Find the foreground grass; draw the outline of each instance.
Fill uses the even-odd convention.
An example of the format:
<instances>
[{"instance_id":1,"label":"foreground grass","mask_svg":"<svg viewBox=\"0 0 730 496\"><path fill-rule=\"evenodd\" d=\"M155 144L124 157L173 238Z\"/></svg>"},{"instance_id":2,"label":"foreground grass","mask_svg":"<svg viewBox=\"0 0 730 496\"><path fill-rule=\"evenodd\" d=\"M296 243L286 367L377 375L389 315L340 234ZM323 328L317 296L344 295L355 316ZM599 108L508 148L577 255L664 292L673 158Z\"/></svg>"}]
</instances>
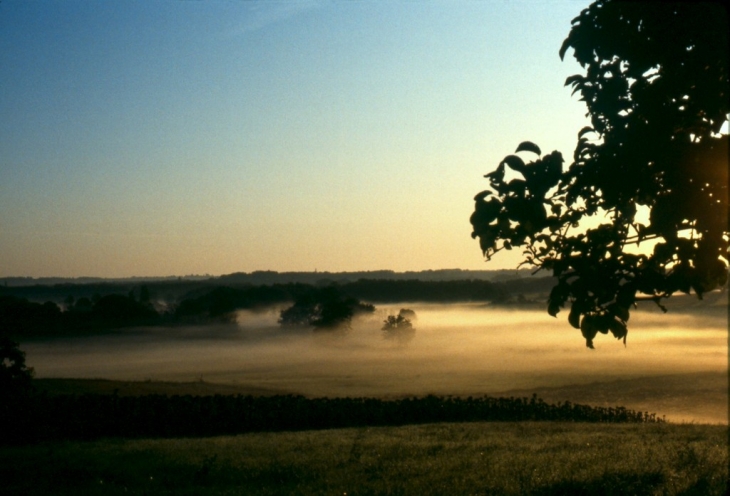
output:
<instances>
[{"instance_id":1,"label":"foreground grass","mask_svg":"<svg viewBox=\"0 0 730 496\"><path fill-rule=\"evenodd\" d=\"M196 439L140 440L113 440L56 443L0 449L0 494L348 494L546 494L623 494L700 495L725 494L728 471L728 426L660 424L593 424L536 422L491 422L266 433Z\"/></svg>"}]
</instances>

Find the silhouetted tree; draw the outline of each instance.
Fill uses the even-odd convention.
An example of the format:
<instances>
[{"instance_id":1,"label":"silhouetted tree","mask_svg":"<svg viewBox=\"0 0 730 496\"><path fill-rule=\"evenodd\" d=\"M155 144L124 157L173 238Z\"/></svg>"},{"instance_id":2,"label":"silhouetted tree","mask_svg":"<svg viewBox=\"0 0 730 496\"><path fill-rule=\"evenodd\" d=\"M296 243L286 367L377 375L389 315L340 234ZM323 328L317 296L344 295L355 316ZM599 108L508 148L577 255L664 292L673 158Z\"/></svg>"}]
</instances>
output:
<instances>
[{"instance_id":1,"label":"silhouetted tree","mask_svg":"<svg viewBox=\"0 0 730 496\"><path fill-rule=\"evenodd\" d=\"M340 293L334 285L322 288L312 288L298 297L293 305L280 313L279 323L283 325L310 325L318 329L331 329L341 327L348 327L353 316L359 313L368 313L374 311L374 306L367 304L363 304L354 298L346 296Z\"/></svg>"},{"instance_id":2,"label":"silhouetted tree","mask_svg":"<svg viewBox=\"0 0 730 496\"><path fill-rule=\"evenodd\" d=\"M123 325L150 324L158 320L159 316L155 311L136 301L130 296L125 296L117 294L110 294L102 297L93 307L91 311L91 316L99 321L100 324L109 325Z\"/></svg>"},{"instance_id":3,"label":"silhouetted tree","mask_svg":"<svg viewBox=\"0 0 730 496\"><path fill-rule=\"evenodd\" d=\"M404 308L400 309L400 310L398 315L403 317L412 321L413 320L417 319L417 316L414 310Z\"/></svg>"},{"instance_id":4,"label":"silhouetted tree","mask_svg":"<svg viewBox=\"0 0 730 496\"><path fill-rule=\"evenodd\" d=\"M18 343L5 336L0 336L0 397L4 402L11 398L26 394L31 390L31 380L33 376L33 369L26 366L25 361L25 352L19 349Z\"/></svg>"},{"instance_id":5,"label":"silhouetted tree","mask_svg":"<svg viewBox=\"0 0 730 496\"><path fill-rule=\"evenodd\" d=\"M309 325L311 320L316 313L316 302L311 294L306 294L301 296L289 307L280 312L279 324L284 325L289 325L300 326Z\"/></svg>"},{"instance_id":6,"label":"silhouetted tree","mask_svg":"<svg viewBox=\"0 0 730 496\"><path fill-rule=\"evenodd\" d=\"M139 301L142 304L146 306L151 306L151 298L149 290L147 286L143 284L140 288Z\"/></svg>"},{"instance_id":7,"label":"silhouetted tree","mask_svg":"<svg viewBox=\"0 0 730 496\"><path fill-rule=\"evenodd\" d=\"M399 329L412 329L412 322L407 318L400 314L396 316L390 315L384 320L384 324L382 328L383 331L389 331Z\"/></svg>"},{"instance_id":8,"label":"silhouetted tree","mask_svg":"<svg viewBox=\"0 0 730 496\"><path fill-rule=\"evenodd\" d=\"M15 297L11 295L0 296L0 336L16 337L42 333L52 333L57 329L61 316L61 310L55 303L48 301L42 304L28 301L27 299Z\"/></svg>"},{"instance_id":9,"label":"silhouetted tree","mask_svg":"<svg viewBox=\"0 0 730 496\"><path fill-rule=\"evenodd\" d=\"M386 339L394 339L401 342L406 342L411 340L414 336L415 330L409 317L408 316L415 318L415 312L408 309L401 309L398 315L390 315L384 320L382 330Z\"/></svg>"},{"instance_id":10,"label":"silhouetted tree","mask_svg":"<svg viewBox=\"0 0 730 496\"><path fill-rule=\"evenodd\" d=\"M75 301L75 299L73 295L68 295L63 301L67 310L73 308Z\"/></svg>"},{"instance_id":11,"label":"silhouetted tree","mask_svg":"<svg viewBox=\"0 0 730 496\"><path fill-rule=\"evenodd\" d=\"M523 141L514 152L531 152L539 157L527 164L518 155L508 155L488 177L491 188L478 194L472 219L473 233L487 259L500 250L523 247L525 264L551 271L558 281L548 299L548 313L554 317L569 302L569 323L581 331L591 349L597 332L626 339L630 309L638 300L647 299L659 304L677 291L701 295L726 283L728 247L728 136L719 132L728 119L730 95L728 77L728 15L719 2L627 2L598 0L580 13L558 53L562 59L569 48L586 72L565 80L586 104L592 124L580 130L572 164L564 171L562 155L556 151L543 156L537 144ZM638 206L649 212L649 219L643 219Z\"/></svg>"},{"instance_id":12,"label":"silhouetted tree","mask_svg":"<svg viewBox=\"0 0 730 496\"><path fill-rule=\"evenodd\" d=\"M87 312L91 311L94 305L90 299L85 297L81 297L76 301L71 310L78 312Z\"/></svg>"}]
</instances>

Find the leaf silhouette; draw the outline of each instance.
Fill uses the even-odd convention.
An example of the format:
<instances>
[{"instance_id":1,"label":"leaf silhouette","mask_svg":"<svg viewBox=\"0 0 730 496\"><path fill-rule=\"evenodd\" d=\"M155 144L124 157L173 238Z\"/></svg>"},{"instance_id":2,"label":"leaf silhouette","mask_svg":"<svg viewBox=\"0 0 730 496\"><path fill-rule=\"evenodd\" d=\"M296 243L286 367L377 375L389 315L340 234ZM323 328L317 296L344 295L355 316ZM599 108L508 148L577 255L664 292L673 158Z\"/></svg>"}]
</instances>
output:
<instances>
[{"instance_id":1,"label":"leaf silhouette","mask_svg":"<svg viewBox=\"0 0 730 496\"><path fill-rule=\"evenodd\" d=\"M568 319L571 326L577 329L580 329L580 325L581 309L577 303L573 303Z\"/></svg>"},{"instance_id":2,"label":"leaf silhouette","mask_svg":"<svg viewBox=\"0 0 730 496\"><path fill-rule=\"evenodd\" d=\"M593 128L589 126L585 126L579 131L578 136L579 139L583 137L584 135L594 131L594 129Z\"/></svg>"},{"instance_id":3,"label":"leaf silhouette","mask_svg":"<svg viewBox=\"0 0 730 496\"><path fill-rule=\"evenodd\" d=\"M516 171L520 172L524 171L526 167L524 161L519 157L515 155L509 155L503 159L503 163L507 164L511 168ZM519 152L519 147L518 150Z\"/></svg>"},{"instance_id":4,"label":"leaf silhouette","mask_svg":"<svg viewBox=\"0 0 730 496\"><path fill-rule=\"evenodd\" d=\"M570 37L568 37L563 42L559 51L559 54L561 61L564 60L564 57L567 50L571 45L572 41Z\"/></svg>"},{"instance_id":5,"label":"leaf silhouette","mask_svg":"<svg viewBox=\"0 0 730 496\"><path fill-rule=\"evenodd\" d=\"M538 155L541 155L541 151L539 147L535 144L529 141L525 141L521 143L520 143L517 148L515 152L516 153L522 151L529 151L534 153Z\"/></svg>"},{"instance_id":6,"label":"leaf silhouette","mask_svg":"<svg viewBox=\"0 0 730 496\"><path fill-rule=\"evenodd\" d=\"M567 86L571 84L576 84L576 83L584 81L586 79L581 75L573 75L568 77L567 77L564 83L564 86ZM580 84L576 85L580 87Z\"/></svg>"}]
</instances>

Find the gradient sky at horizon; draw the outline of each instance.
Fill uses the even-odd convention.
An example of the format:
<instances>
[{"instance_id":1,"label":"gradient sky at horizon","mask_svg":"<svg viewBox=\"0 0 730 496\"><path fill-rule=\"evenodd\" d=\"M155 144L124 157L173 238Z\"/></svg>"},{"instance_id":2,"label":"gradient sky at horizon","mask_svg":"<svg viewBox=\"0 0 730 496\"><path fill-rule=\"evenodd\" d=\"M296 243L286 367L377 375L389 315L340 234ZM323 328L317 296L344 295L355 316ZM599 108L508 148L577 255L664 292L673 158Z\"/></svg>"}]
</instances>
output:
<instances>
[{"instance_id":1,"label":"gradient sky at horizon","mask_svg":"<svg viewBox=\"0 0 730 496\"><path fill-rule=\"evenodd\" d=\"M515 268L519 260L514 252L485 264L469 223L474 195L488 185L483 177L524 139L571 157L577 131L586 123L585 106L562 85L566 77L581 71L570 51L562 63L557 53L575 18L588 1L430 1L426 2L250 1L176 2L48 0L32 2L4 0L0 10L0 276L120 277L226 273L259 270L295 271L416 270L448 268L477 269Z\"/></svg>"}]
</instances>

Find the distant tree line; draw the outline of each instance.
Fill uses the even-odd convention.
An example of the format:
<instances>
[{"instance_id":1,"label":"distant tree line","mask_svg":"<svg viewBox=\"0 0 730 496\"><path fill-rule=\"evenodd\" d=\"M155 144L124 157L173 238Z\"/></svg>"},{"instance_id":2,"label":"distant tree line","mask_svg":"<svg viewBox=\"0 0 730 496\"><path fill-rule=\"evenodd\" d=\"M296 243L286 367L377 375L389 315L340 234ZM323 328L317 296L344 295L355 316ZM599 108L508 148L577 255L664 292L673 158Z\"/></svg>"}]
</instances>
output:
<instances>
[{"instance_id":1,"label":"distant tree line","mask_svg":"<svg viewBox=\"0 0 730 496\"><path fill-rule=\"evenodd\" d=\"M149 304L140 302L129 296L114 294L101 297L94 302L83 297L62 311L56 303L49 301L43 303L31 302L26 299L8 295L0 296L0 336L8 336L17 339L39 336L49 336L70 334L82 334L107 329L131 326L154 325L161 323L161 315Z\"/></svg>"},{"instance_id":2,"label":"distant tree line","mask_svg":"<svg viewBox=\"0 0 730 496\"><path fill-rule=\"evenodd\" d=\"M428 396L393 400L366 398L322 398L310 399L300 396L276 396L266 397L217 395L213 396L176 396L154 395L122 397L115 395L60 395L34 394L0 406L2 424L0 444L29 443L62 439L94 439L102 437L184 437L226 435L257 431L305 430L373 426L386 426L441 422L500 421L543 421L629 423L655 423L665 421L654 414L638 412L621 407L594 407L570 403L547 404L535 395L531 398L473 397L465 398Z\"/></svg>"},{"instance_id":3,"label":"distant tree line","mask_svg":"<svg viewBox=\"0 0 730 496\"><path fill-rule=\"evenodd\" d=\"M362 280L340 284L334 283L323 287L299 283L236 287L195 287L177 301L161 305L157 287L145 285L130 289L126 294L115 293L102 295L98 292L82 297L67 296L60 305L54 301L36 302L12 293L15 288L3 288L0 292L0 336L10 336L16 339L75 334L85 334L123 327L206 323L232 321L236 310L266 308L270 306L292 304L281 316L281 323L309 325L319 328L326 328L337 322L347 321L356 314L373 310L371 303L393 303L407 301L440 302L482 302L505 303L511 301L523 301L522 292L534 292L540 289L536 284L542 279L528 280L521 279L500 283L478 280L432 281L406 280Z\"/></svg>"},{"instance_id":4,"label":"distant tree line","mask_svg":"<svg viewBox=\"0 0 730 496\"><path fill-rule=\"evenodd\" d=\"M311 286L300 284L290 285L254 286L241 288L227 287L219 287L205 292L198 296L191 296L182 300L173 311L173 316L180 321L192 322L211 319L218 320L227 320L232 312L242 309L251 309L262 308L291 301L313 290Z\"/></svg>"},{"instance_id":5,"label":"distant tree line","mask_svg":"<svg viewBox=\"0 0 730 496\"><path fill-rule=\"evenodd\" d=\"M445 269L398 272L391 270L357 271L347 272L312 271L282 272L267 270L253 271L249 273L239 272L219 276L197 275L150 277L107 278L95 277L0 277L0 286L25 287L95 286L100 287L111 285L133 287L143 284L167 287L171 284L178 285L199 285L200 283L208 285L251 285L301 283L319 285L326 285L332 282L347 282L363 279L404 279L437 280L475 279L492 280L507 280L530 275L530 270L525 268L508 270L477 270Z\"/></svg>"},{"instance_id":6,"label":"distant tree line","mask_svg":"<svg viewBox=\"0 0 730 496\"><path fill-rule=\"evenodd\" d=\"M450 269L396 272L391 270L360 271L348 272L294 272L256 271L249 273L239 272L221 276L216 279L217 284L235 285L244 284L260 285L265 284L277 284L300 283L317 285L321 286L333 283L343 284L364 279L391 280L411 280L434 281L467 280L471 279L492 281L514 279L524 276L529 277L531 271L527 269L507 270L472 270Z\"/></svg>"},{"instance_id":7,"label":"distant tree line","mask_svg":"<svg viewBox=\"0 0 730 496\"><path fill-rule=\"evenodd\" d=\"M410 301L439 302L504 301L508 299L510 294L508 288L503 284L479 280L431 281L411 280L363 280L340 285L342 291L355 297L372 302L392 303Z\"/></svg>"},{"instance_id":8,"label":"distant tree line","mask_svg":"<svg viewBox=\"0 0 730 496\"><path fill-rule=\"evenodd\" d=\"M203 280L176 279L144 282L103 280L84 282L70 282L23 285L0 285L0 295L11 295L39 302L52 301L62 306L70 295L75 299L86 298L92 300L101 296L112 294L122 294L139 293L142 287L146 287L154 297L153 302L159 300L170 302L178 301L196 293L208 291L223 284Z\"/></svg>"},{"instance_id":9,"label":"distant tree line","mask_svg":"<svg viewBox=\"0 0 730 496\"><path fill-rule=\"evenodd\" d=\"M242 289L265 286L278 287L308 286L325 287L334 284L342 286L363 281L419 281L433 283L443 282L449 284L459 281L477 281L492 284L507 294L549 292L555 282L549 277L521 277L530 273L523 270L519 271L426 271L410 273L392 273L388 271L353 273L294 273L256 272L249 274L234 274L213 278L193 280L186 278L143 281L131 280L91 280L81 279L77 282L41 283L18 285L0 283L0 296L10 295L38 302L53 301L61 306L70 295L76 299L86 298L92 300L96 297L105 295L139 293L142 287L147 287L154 303L163 302L169 304L200 296L220 287ZM297 280L298 274L302 280Z\"/></svg>"}]
</instances>

